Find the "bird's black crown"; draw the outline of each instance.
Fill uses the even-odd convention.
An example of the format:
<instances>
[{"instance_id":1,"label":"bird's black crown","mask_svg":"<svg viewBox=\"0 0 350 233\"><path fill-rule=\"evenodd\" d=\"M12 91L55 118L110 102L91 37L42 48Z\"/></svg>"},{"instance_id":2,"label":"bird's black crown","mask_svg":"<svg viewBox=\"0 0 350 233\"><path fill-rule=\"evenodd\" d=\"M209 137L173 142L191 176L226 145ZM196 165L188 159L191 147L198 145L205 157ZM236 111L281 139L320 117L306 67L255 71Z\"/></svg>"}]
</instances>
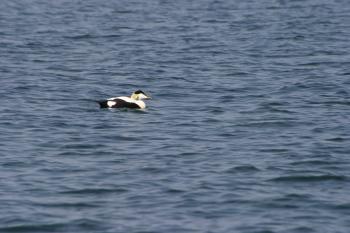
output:
<instances>
[{"instance_id":1,"label":"bird's black crown","mask_svg":"<svg viewBox=\"0 0 350 233\"><path fill-rule=\"evenodd\" d=\"M133 93L138 94L142 94L146 95L143 91L139 90L138 90Z\"/></svg>"}]
</instances>

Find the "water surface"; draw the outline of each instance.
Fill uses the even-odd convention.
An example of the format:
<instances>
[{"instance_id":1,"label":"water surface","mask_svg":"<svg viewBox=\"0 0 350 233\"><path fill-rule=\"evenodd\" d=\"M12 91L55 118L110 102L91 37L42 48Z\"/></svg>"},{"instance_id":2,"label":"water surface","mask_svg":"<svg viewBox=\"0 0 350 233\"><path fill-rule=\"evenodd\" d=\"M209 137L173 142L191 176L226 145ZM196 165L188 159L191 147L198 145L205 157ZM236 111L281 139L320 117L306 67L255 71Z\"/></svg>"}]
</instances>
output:
<instances>
[{"instance_id":1,"label":"water surface","mask_svg":"<svg viewBox=\"0 0 350 233\"><path fill-rule=\"evenodd\" d=\"M268 1L214 0L187 1L143 0L88 0L84 1L0 0L0 130L0 209L0 232L106 232L154 233L179 232L306 233L310 232L347 233L350 228L350 161L349 157L350 73L350 2L343 0ZM145 111L125 110L100 110L95 101L117 95L128 95L139 88L153 96Z\"/></svg>"}]
</instances>

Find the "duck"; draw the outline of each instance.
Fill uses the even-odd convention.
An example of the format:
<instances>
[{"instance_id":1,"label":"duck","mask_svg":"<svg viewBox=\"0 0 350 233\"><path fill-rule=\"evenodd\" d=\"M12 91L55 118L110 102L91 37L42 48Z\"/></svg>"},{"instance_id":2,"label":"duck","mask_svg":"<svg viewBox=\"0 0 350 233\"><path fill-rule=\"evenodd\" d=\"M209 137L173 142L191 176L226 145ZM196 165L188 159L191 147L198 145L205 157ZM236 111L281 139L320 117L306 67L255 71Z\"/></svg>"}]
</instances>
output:
<instances>
[{"instance_id":1,"label":"duck","mask_svg":"<svg viewBox=\"0 0 350 233\"><path fill-rule=\"evenodd\" d=\"M142 91L140 90L136 90L138 91L133 92L131 96L130 97L124 96L114 97L106 99L107 100L98 101L100 108L122 108L141 109L145 109L146 107L146 103L142 100L147 99L151 99L151 97L147 95Z\"/></svg>"}]
</instances>

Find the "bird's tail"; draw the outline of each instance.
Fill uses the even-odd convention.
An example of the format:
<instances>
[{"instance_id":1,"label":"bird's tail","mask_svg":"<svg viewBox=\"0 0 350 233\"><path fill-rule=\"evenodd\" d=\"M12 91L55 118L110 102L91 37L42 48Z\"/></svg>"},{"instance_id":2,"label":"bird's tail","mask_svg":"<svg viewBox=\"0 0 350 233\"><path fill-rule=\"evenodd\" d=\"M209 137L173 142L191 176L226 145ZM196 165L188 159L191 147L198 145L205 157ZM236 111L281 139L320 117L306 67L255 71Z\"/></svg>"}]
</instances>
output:
<instances>
[{"instance_id":1,"label":"bird's tail","mask_svg":"<svg viewBox=\"0 0 350 233\"><path fill-rule=\"evenodd\" d=\"M101 101L96 101L100 106L100 108L108 108L107 101L105 100Z\"/></svg>"}]
</instances>

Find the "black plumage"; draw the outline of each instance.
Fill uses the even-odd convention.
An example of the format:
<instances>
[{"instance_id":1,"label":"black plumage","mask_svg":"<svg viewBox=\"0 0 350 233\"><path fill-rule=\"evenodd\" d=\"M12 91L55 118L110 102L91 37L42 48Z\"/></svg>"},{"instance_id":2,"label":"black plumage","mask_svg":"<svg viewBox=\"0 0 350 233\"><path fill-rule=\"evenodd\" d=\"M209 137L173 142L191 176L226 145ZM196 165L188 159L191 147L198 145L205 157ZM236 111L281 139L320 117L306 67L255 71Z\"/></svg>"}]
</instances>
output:
<instances>
[{"instance_id":1,"label":"black plumage","mask_svg":"<svg viewBox=\"0 0 350 233\"><path fill-rule=\"evenodd\" d=\"M106 100L100 101L98 102L101 108L126 108L139 109L140 107L139 105L135 103L129 102L126 101L121 99L116 98L111 100ZM109 107L108 102L114 102L114 105L110 106Z\"/></svg>"}]
</instances>

